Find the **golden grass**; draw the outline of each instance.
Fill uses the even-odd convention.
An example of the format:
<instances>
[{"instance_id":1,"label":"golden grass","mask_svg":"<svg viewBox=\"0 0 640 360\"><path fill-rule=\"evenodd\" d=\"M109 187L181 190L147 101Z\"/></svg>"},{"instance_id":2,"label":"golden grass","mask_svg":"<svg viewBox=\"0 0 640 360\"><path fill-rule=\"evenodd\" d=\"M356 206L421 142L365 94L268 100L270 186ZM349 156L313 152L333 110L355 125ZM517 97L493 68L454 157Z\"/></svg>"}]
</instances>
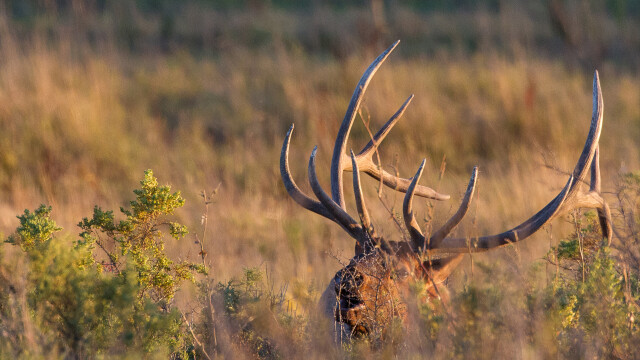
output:
<instances>
[{"instance_id":1,"label":"golden grass","mask_svg":"<svg viewBox=\"0 0 640 360\"><path fill-rule=\"evenodd\" d=\"M300 291L311 283L320 291L353 251L353 241L336 225L298 207L285 193L277 171L281 142L290 123L296 123L290 159L295 179L310 194L306 179L307 160L313 145L319 144L319 171L323 185L327 185L329 161L335 135L355 84L375 52L357 47L340 59L306 51L303 46L286 46L286 40L255 48L226 44L211 57L184 52L135 54L122 50L107 37L105 49L74 51L83 46L74 37L45 41L37 33L24 45L8 26L1 32L0 95L0 234L10 234L18 223L12 216L45 202L54 205L54 217L73 238L79 230L74 225L97 204L111 210L127 203L145 168L151 168L160 180L182 191L188 205L178 214L195 235L203 232L200 222L204 207L198 193L222 185L208 214L209 227L205 245L216 281L239 275L244 267L268 267L276 283L289 282ZM473 164L481 167L476 201L458 233L469 234L495 232L519 223L550 200L566 181L566 174L544 167L548 164L568 173L579 156L590 120L592 72L525 51L516 56L491 50L471 56L433 55L401 44L372 81L363 108L375 131L411 93L417 95L406 114L382 146L381 154L385 167L397 166L400 175L410 177L424 156L429 164L423 182L453 196L449 202L436 204L436 225L457 207ZM637 71L619 70L613 62L600 69L605 105L605 123L600 144L605 193L613 191L618 172L640 168L640 79ZM301 25L283 25L282 18L291 14L268 10L265 14L237 14L225 23L223 40L242 39L262 29L288 36ZM401 237L376 198L376 182L365 181L367 198L378 228L388 237ZM549 248L549 237L543 233L517 246L525 264L541 257ZM198 258L192 236L168 246L177 258ZM353 129L351 146L357 149L369 139L359 119ZM396 15L418 26L404 33L418 37L420 20L403 10ZM386 191L384 201L399 213L402 197ZM194 23L209 29L217 26L189 7ZM316 12L313 27L332 30L332 22ZM570 232L558 219L553 226L553 242ZM448 166L444 178L438 182L438 169L444 155ZM495 255L513 261L510 249ZM467 277L471 266L466 262L459 277ZM180 21L176 26L186 33L193 30ZM485 261L493 255L474 255L474 261ZM471 16L482 25L483 13ZM257 19L252 30L243 27Z\"/></svg>"},{"instance_id":2,"label":"golden grass","mask_svg":"<svg viewBox=\"0 0 640 360\"><path fill-rule=\"evenodd\" d=\"M328 249L326 243L348 243L339 247L349 255L350 241L328 223L298 209L287 197L280 183L277 163L281 138L291 121L295 123L291 163L298 182L306 187L306 159L314 143L319 145L320 176L326 178L332 142L353 86L369 59L362 56L350 58L344 64L300 58L286 52L274 58L242 50L220 60L196 59L183 55L153 59L136 67L93 57L74 62L63 49L35 49L17 54L0 69L0 101L3 105L2 174L0 178L6 201L15 213L43 202L53 203L58 220L72 233L74 223L96 204L114 208L127 200L143 169L152 168L165 181L184 192L189 202L184 218L196 224L201 210L197 193L222 183L221 192L209 215L218 236L216 250L210 252L221 269L233 269L245 259L255 259L247 265L259 264L261 250L276 267L297 261L276 261L274 254L291 257L303 247L308 256L296 268L324 269L325 263L304 264ZM394 54L373 80L362 110L371 117L371 127L379 126L411 92L417 96L380 151L385 165L393 165L395 154L401 154L398 169L405 177L413 173L421 158L426 156L431 164L427 184L435 183L441 158L446 155L447 172L439 187L454 196L450 204L437 205L439 210L450 211L461 194L472 165L480 165L479 203L476 212L478 230L497 230L517 222L546 202L564 181L564 176L543 168L546 161L567 172L577 158L586 134L591 108L591 74L572 71L554 61L473 57L469 60L405 60ZM630 75L602 71L606 126L601 141L605 184L612 184L619 168L637 169L638 155L636 150L639 87ZM368 136L360 122L353 128L352 147L363 146ZM296 220L302 228L284 242ZM8 234L17 222L4 221L3 231ZM302 241L293 251L282 245ZM373 192L369 193L371 208L376 208ZM295 274L289 269L282 269L283 274Z\"/></svg>"}]
</instances>

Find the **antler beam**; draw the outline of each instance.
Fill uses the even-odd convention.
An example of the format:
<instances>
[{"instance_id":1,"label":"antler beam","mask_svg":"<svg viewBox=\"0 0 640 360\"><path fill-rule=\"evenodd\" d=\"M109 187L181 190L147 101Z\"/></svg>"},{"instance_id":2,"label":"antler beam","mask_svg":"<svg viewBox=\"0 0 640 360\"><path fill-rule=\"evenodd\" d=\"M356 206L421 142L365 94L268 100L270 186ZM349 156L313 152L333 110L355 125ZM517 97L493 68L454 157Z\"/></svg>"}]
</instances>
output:
<instances>
[{"instance_id":1,"label":"antler beam","mask_svg":"<svg viewBox=\"0 0 640 360\"><path fill-rule=\"evenodd\" d=\"M319 183L315 169L316 146L311 155L308 174L311 187L319 202L307 196L296 185L291 175L288 162L289 145L293 129L293 124L285 137L281 153L280 164L281 174L287 191L299 205L339 224L364 248L369 240L378 241L362 195L359 171L366 173L398 191L406 192L403 204L403 216L415 251L427 250L441 253L480 252L525 239L560 214L575 208L596 208L604 236L610 241L612 235L610 210L600 193L600 178L598 142L602 128L603 114L603 104L598 72L595 72L593 84L593 111L590 129L584 148L568 182L561 192L540 211L516 227L499 234L472 238L451 238L447 237L462 219L468 210L475 189L478 169L474 167L466 192L456 213L439 229L427 239L419 226L411 209L414 195L441 200L449 199L448 195L440 194L430 188L418 185L425 163L424 159L413 179L405 179L389 174L373 162L373 155L380 144L400 118L413 98L412 94L398 110L373 137L369 143L355 156L352 150L350 156L345 155L346 143L357 112L368 84L377 70L399 43L399 40L383 52L367 69L357 85L336 138L331 166L331 196L324 191ZM354 172L353 183L360 223L348 214L344 202L343 173L346 169ZM592 171L589 191L581 189L588 170Z\"/></svg>"},{"instance_id":2,"label":"antler beam","mask_svg":"<svg viewBox=\"0 0 640 360\"><path fill-rule=\"evenodd\" d=\"M559 215L576 208L593 208L597 209L603 236L610 243L612 235L611 214L608 206L600 193L600 177L598 144L603 122L603 102L598 72L594 73L593 88L593 110L590 128L584 148L569 180L563 190L549 203L543 209L521 224L500 234L468 238L446 238L437 247L433 247L430 251L447 253L458 252L481 252L525 239ZM591 172L591 182L589 191L585 192L581 187L590 168Z\"/></svg>"},{"instance_id":3,"label":"antler beam","mask_svg":"<svg viewBox=\"0 0 640 360\"><path fill-rule=\"evenodd\" d=\"M348 156L345 152L347 142L353 123L367 87L376 71L400 42L397 41L380 55L367 69L357 85L336 138L331 167L331 196L327 195L320 185L315 170L315 164L316 148L312 153L309 165L309 179L312 189L318 200L309 197L297 186L291 174L288 158L290 143L294 125L291 126L284 139L280 159L280 172L286 189L290 196L301 206L339 224L362 245L371 237L373 229L368 216L361 194L359 175L354 175L354 189L361 199L356 201L361 222L359 225L347 212L344 201L343 174L344 170L357 172L361 170L377 180L381 180L385 185L398 191L406 192L411 183L411 179L401 178L390 174L373 161L373 155L382 142L404 113L413 98L412 94L357 155ZM414 185L414 194L423 197L439 200L447 200L450 196L445 194L441 194L426 186Z\"/></svg>"},{"instance_id":4,"label":"antler beam","mask_svg":"<svg viewBox=\"0 0 640 360\"><path fill-rule=\"evenodd\" d=\"M400 42L399 39L376 58L363 74L354 91L344 118L339 130L334 147L331 166L331 190L333 200L345 210L343 183L343 171L350 169L349 157L345 154L347 141L358 109L362 101L365 92L374 74ZM411 179L404 179L391 175L373 163L372 156L378 146L397 122L412 99L412 94L400 108L356 157L360 168L378 180L382 177L385 185L402 192L406 192ZM421 187L416 191L419 196L441 200L449 199L448 195L440 194L432 189L425 187Z\"/></svg>"},{"instance_id":5,"label":"antler beam","mask_svg":"<svg viewBox=\"0 0 640 360\"><path fill-rule=\"evenodd\" d=\"M403 201L403 216L408 230L411 237L414 248L419 251L438 247L443 240L459 223L465 215L468 210L475 189L478 171L477 165L473 170L468 186L460 206L456 213L439 229L428 239L423 234L416 220L412 210L412 204L415 186L419 182L426 160L425 158L420 166L411 183Z\"/></svg>"}]
</instances>

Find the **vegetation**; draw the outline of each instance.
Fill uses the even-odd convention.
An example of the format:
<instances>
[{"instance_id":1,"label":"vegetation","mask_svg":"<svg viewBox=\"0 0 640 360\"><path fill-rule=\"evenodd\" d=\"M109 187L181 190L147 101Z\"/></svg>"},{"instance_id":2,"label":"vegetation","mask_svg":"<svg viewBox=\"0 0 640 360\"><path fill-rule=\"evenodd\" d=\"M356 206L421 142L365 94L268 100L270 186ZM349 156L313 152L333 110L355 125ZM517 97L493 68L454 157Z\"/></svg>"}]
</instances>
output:
<instances>
[{"instance_id":1,"label":"vegetation","mask_svg":"<svg viewBox=\"0 0 640 360\"><path fill-rule=\"evenodd\" d=\"M86 248L90 253L97 245L106 255L109 261L100 263L101 268L106 267L117 275L126 277L128 271L134 271L140 286L138 299L149 298L166 310L177 289L178 283L183 280L194 280L194 272L206 273L203 266L185 261L175 264L165 255L163 235L159 228L163 225L167 227L172 238L179 240L188 233L186 226L173 222L161 221L163 216L172 214L178 208L184 206L184 200L178 192L171 195L169 186L160 186L149 169L141 182L142 188L133 192L138 196L136 200L130 203L132 210L120 209L127 219L116 223L112 211L104 211L96 206L92 219L84 218L78 225L83 231L79 236L83 239L76 243L76 248ZM86 266L96 262L96 258L92 256L81 265ZM134 263L131 269L126 269L128 263L120 257L125 257Z\"/></svg>"},{"instance_id":2,"label":"vegetation","mask_svg":"<svg viewBox=\"0 0 640 360\"><path fill-rule=\"evenodd\" d=\"M20 225L7 242L20 247L27 257L28 269L24 279L24 288L18 290L10 288L2 307L5 315L3 325L18 326L2 342L2 352L28 357L45 355L52 352L63 357L94 357L99 354L171 352L175 354L186 353L190 343L185 342L182 321L177 310L171 308L171 301L181 280L192 279L195 271L204 272L203 267L186 262L175 265L164 252L162 235L157 228L160 217L171 213L185 202L178 193L171 194L168 186L159 186L151 171L146 171L141 190L136 190L137 200L131 202L132 211L121 209L128 219L115 224L112 211L105 212L96 207L92 220L85 218L79 225L83 231L74 248L65 243L65 237L54 237L55 232L62 230L50 217L51 207L41 206L32 213L27 210L19 217ZM30 331L37 337L45 341L41 348L32 349L23 331ZM108 263L96 262L95 244L108 255ZM186 232L186 228L169 222L172 236L179 237ZM16 313L37 314L33 319L11 319ZM25 302L20 304L21 296Z\"/></svg>"},{"instance_id":3,"label":"vegetation","mask_svg":"<svg viewBox=\"0 0 640 360\"><path fill-rule=\"evenodd\" d=\"M473 1L206 1L4 1L0 6L0 240L7 240L0 247L0 358L157 358L308 358L381 356L455 358L504 358L519 353L524 358L637 358L640 281L640 150L640 7L633 1L612 0L527 2ZM412 92L417 95L380 154L385 168L409 177L423 156L429 159L423 182L452 195L452 202L419 204L420 219L438 224L452 212L474 164L480 165L479 193L458 234L492 233L520 222L555 195L584 140L591 109L591 78L595 67L601 72L606 119L600 145L604 192L614 212L615 235L612 244L602 244L592 214L569 216L531 239L495 253L469 256L449 283L451 302L409 305L414 323L377 348L361 340L336 345L332 325L318 315L317 300L332 276L353 253L353 245L340 228L293 205L282 187L277 166L281 142L291 122L297 124L291 147L305 150L317 143L320 178L328 166L331 143L360 73L379 51L398 38L402 43L372 81L359 119L381 125ZM377 183L363 183L378 232L389 238L401 238L386 208L397 214L402 199L386 190L376 207ZM308 161L302 151L292 151L291 166L295 177L303 179ZM353 130L354 148L369 141L365 126L357 122ZM141 174L146 172L132 202L130 192ZM153 174L178 190L159 185ZM441 180L439 168L447 163Z\"/></svg>"}]
</instances>

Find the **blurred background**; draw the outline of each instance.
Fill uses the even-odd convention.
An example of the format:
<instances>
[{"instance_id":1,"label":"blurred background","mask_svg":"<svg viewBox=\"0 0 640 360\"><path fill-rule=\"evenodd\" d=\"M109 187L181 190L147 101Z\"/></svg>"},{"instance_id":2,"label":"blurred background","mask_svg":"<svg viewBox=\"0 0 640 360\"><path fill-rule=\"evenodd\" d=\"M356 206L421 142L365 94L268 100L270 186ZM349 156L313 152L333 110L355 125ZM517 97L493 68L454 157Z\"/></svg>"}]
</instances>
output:
<instances>
[{"instance_id":1,"label":"blurred background","mask_svg":"<svg viewBox=\"0 0 640 360\"><path fill-rule=\"evenodd\" d=\"M153 169L160 182L182 192L188 203L176 214L192 230L185 240L167 243L168 251L178 258L198 259L194 235L203 233L202 215L208 216L208 235L203 241L216 281L239 275L247 267L267 268L276 283L288 283L292 289L322 290L339 267L353 255L353 241L336 225L299 207L288 196L279 177L279 153L287 128L295 122L290 158L294 178L310 194L306 176L307 160L314 145L319 145L319 175L326 188L333 141L357 81L370 62L396 39L402 42L372 80L348 146L359 150L369 139L363 120L375 132L411 93L416 97L379 152L385 168L410 178L424 156L429 166L421 183L452 195L450 201L437 203L420 202L420 219L438 226L456 209L474 164L480 168L477 198L457 235L489 234L516 225L546 204L562 188L582 149L591 117L593 72L599 69L604 97L605 121L600 144L605 197L614 202L620 174L640 169L640 0L457 1L185 0L92 1L70 0L0 1L0 234L9 235L19 223L15 216L42 203L53 205L53 216L72 240L80 231L75 225L97 205L112 210L128 204L146 169ZM399 213L403 196L387 190L378 201L376 182L369 179L363 183L376 226L387 238L403 238L389 215ZM517 246L519 262L529 263L543 256L555 242L573 230L558 219L550 230ZM504 250L495 255L473 255L480 263L495 257L514 263L513 251ZM200 192L219 189L207 211ZM471 260L466 260L457 277L464 278L472 271ZM355 214L350 186L346 186L349 209Z\"/></svg>"}]
</instances>

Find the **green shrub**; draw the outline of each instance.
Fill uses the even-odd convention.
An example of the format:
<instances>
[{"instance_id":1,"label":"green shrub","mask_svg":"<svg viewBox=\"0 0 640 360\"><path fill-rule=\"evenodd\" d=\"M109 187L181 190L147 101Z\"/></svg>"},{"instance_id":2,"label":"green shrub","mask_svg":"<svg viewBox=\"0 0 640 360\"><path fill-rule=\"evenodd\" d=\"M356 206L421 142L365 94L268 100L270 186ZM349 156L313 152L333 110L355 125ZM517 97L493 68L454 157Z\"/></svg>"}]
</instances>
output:
<instances>
[{"instance_id":1,"label":"green shrub","mask_svg":"<svg viewBox=\"0 0 640 360\"><path fill-rule=\"evenodd\" d=\"M548 309L547 318L551 322L557 333L559 351L566 357L572 357L582 353L580 357L617 358L630 353L634 345L640 342L640 325L636 319L638 314L637 301L624 292L625 284L608 247L604 246L594 254L593 259L588 268L588 274L585 281L560 279L548 293L547 302Z\"/></svg>"},{"instance_id":2,"label":"green shrub","mask_svg":"<svg viewBox=\"0 0 640 360\"><path fill-rule=\"evenodd\" d=\"M23 212L25 213L17 218L20 220L20 226L16 229L16 233L10 236L7 242L15 245L19 245L23 251L34 255L47 247L53 237L54 233L61 230L54 221L49 218L52 210L51 206L42 205L32 213L28 209Z\"/></svg>"},{"instance_id":3,"label":"green shrub","mask_svg":"<svg viewBox=\"0 0 640 360\"><path fill-rule=\"evenodd\" d=\"M62 357L91 358L100 355L170 355L185 358L192 348L179 312L169 305L182 280L193 279L196 272L204 272L203 266L185 262L174 264L164 252L164 239L160 227L166 227L173 238L183 237L187 232L186 227L168 220L167 216L185 203L178 193L171 193L169 186L159 186L151 171L146 171L141 189L133 191L138 196L131 203L132 210L121 210L127 219L116 222L112 211L104 211L96 206L92 219L84 219L79 225L83 231L75 247L70 247L67 237L58 237L54 234L61 229L50 217L52 208L42 205L32 213L28 209L19 217L20 223L16 231L6 242L18 246L27 255L28 269L25 277L24 302L19 301L21 291L13 291L2 299L0 326L7 334L15 334L1 339L0 351L17 356L52 356L56 354ZM5 330L11 328L32 329L34 336L21 336ZM107 265L98 260L98 255L93 252L96 246L104 250L108 259ZM20 319L9 312L28 314ZM3 260L0 273L4 275L6 265ZM11 311L6 311L8 303L12 305Z\"/></svg>"},{"instance_id":4,"label":"green shrub","mask_svg":"<svg viewBox=\"0 0 640 360\"><path fill-rule=\"evenodd\" d=\"M638 312L638 292L632 288L633 276L628 276L626 264L623 257L613 255L610 247L603 241L595 213L589 212L581 218L573 216L576 232L564 240L560 241L557 247L552 249L549 257L556 266L556 279L546 292L546 317L557 336L558 351L565 357L574 357L580 353L580 357L619 358L631 353L634 346L640 343L640 325L636 319ZM614 240L614 244L629 241L619 236ZM628 192L629 183L623 192ZM620 206L618 211L624 208Z\"/></svg>"},{"instance_id":5,"label":"green shrub","mask_svg":"<svg viewBox=\"0 0 640 360\"><path fill-rule=\"evenodd\" d=\"M126 218L117 222L112 211L105 211L95 206L93 218L85 218L77 225L82 229L81 238L76 244L77 249L84 248L92 250L97 246L107 255L108 262L99 262L94 255L84 260L83 265L95 263L102 267L107 267L118 275L126 276L126 264L135 271L140 288L139 287L138 299L148 298L167 309L182 280L194 280L194 273L206 273L204 266L186 261L175 263L164 253L165 236L161 229L165 228L173 239L179 240L188 233L186 226L167 220L166 217L185 204L179 192L171 193L170 186L159 186L151 170L147 170L141 184L141 189L135 190L136 200L130 202L131 210L119 209Z\"/></svg>"}]
</instances>

